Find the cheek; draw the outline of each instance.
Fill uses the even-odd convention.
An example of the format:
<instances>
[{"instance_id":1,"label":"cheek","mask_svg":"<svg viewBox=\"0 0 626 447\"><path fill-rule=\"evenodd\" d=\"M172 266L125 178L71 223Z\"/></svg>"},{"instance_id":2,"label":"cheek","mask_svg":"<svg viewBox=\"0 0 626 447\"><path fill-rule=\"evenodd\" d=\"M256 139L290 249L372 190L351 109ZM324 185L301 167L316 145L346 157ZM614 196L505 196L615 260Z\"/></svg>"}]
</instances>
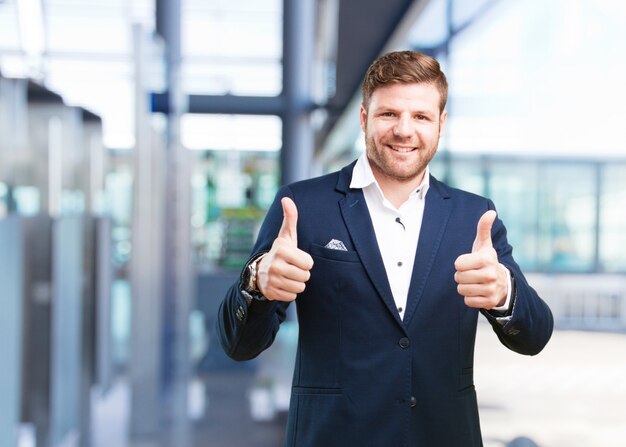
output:
<instances>
[{"instance_id":1,"label":"cheek","mask_svg":"<svg viewBox=\"0 0 626 447\"><path fill-rule=\"evenodd\" d=\"M376 141L383 141L387 138L393 137L393 132L392 134L391 126L382 124L374 125L370 123L367 129L368 130L367 137Z\"/></svg>"},{"instance_id":2,"label":"cheek","mask_svg":"<svg viewBox=\"0 0 626 447\"><path fill-rule=\"evenodd\" d=\"M419 138L422 142L433 143L437 143L439 139L439 132L435 129L423 129L419 131L418 130L417 134Z\"/></svg>"},{"instance_id":3,"label":"cheek","mask_svg":"<svg viewBox=\"0 0 626 447\"><path fill-rule=\"evenodd\" d=\"M365 139L366 145L371 145L375 146L377 143L379 139L376 133L372 128L371 126L366 129L365 135Z\"/></svg>"}]
</instances>

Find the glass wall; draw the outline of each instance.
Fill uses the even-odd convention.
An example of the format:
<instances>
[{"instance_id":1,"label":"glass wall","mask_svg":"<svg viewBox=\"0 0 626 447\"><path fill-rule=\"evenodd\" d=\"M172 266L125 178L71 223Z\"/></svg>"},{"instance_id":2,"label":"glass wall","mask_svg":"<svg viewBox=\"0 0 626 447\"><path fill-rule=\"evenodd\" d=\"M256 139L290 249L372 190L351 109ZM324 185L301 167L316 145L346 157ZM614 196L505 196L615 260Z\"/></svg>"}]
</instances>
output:
<instances>
[{"instance_id":1,"label":"glass wall","mask_svg":"<svg viewBox=\"0 0 626 447\"><path fill-rule=\"evenodd\" d=\"M196 152L191 182L192 194L191 226L194 261L202 271L239 270L250 253L261 221L275 194L280 176L278 162L279 151L282 145L282 119L273 115L199 114L184 114L181 121L181 145ZM245 0L221 1L183 0L182 5L183 22L182 31L182 86L185 94L212 95L232 95L265 97L278 96L282 90L282 0Z\"/></svg>"},{"instance_id":2,"label":"glass wall","mask_svg":"<svg viewBox=\"0 0 626 447\"><path fill-rule=\"evenodd\" d=\"M540 190L537 215L538 233L537 267L542 270L581 272L595 271L595 240L597 196L594 166L549 163L540 166Z\"/></svg>"},{"instance_id":3,"label":"glass wall","mask_svg":"<svg viewBox=\"0 0 626 447\"><path fill-rule=\"evenodd\" d=\"M626 213L624 209L626 202L626 164L608 164L602 169L600 203L599 260L601 270L608 272L626 272Z\"/></svg>"},{"instance_id":4,"label":"glass wall","mask_svg":"<svg viewBox=\"0 0 626 447\"><path fill-rule=\"evenodd\" d=\"M183 0L183 56L182 83L185 93L194 94L275 96L282 91L282 0L245 0L217 1Z\"/></svg>"},{"instance_id":5,"label":"glass wall","mask_svg":"<svg viewBox=\"0 0 626 447\"><path fill-rule=\"evenodd\" d=\"M499 214L507 226L508 236L515 250L514 254L517 261L527 269L539 269L537 254L539 246L539 235L537 226L539 201L539 165L526 160L514 161L502 161L494 160L490 165L490 170L485 173L489 179L489 191L485 192L495 202Z\"/></svg>"},{"instance_id":6,"label":"glass wall","mask_svg":"<svg viewBox=\"0 0 626 447\"><path fill-rule=\"evenodd\" d=\"M526 271L576 273L626 272L626 253L623 249L626 241L626 218L623 209L626 199L626 160L619 161L563 160L558 161L527 157L522 159L500 156L477 156L459 155L446 152L439 154L431 166L433 174L453 186L492 198L507 228L508 237L515 250L514 254L518 262Z\"/></svg>"},{"instance_id":7,"label":"glass wall","mask_svg":"<svg viewBox=\"0 0 626 447\"><path fill-rule=\"evenodd\" d=\"M463 14L464 20L453 20L449 41L429 42L416 30L411 43L417 48L431 49L433 54L446 60L446 71L450 85L449 119L445 147L454 152L547 155L563 157L620 156L626 146L626 135L620 129L626 117L626 89L616 88L626 76L626 65L622 56L626 49L626 7L623 2L611 1L579 0L472 2L454 0L449 2L454 17L469 9L467 3L484 4ZM418 22L417 27L427 31L434 27L433 23ZM435 20L446 21L445 15L439 14Z\"/></svg>"},{"instance_id":8,"label":"glass wall","mask_svg":"<svg viewBox=\"0 0 626 447\"><path fill-rule=\"evenodd\" d=\"M210 151L198 151L192 178L192 211L191 218L194 259L198 267L213 270L217 268L240 270L247 259L254 243L259 226L276 193L278 186L278 153L274 151Z\"/></svg>"}]
</instances>

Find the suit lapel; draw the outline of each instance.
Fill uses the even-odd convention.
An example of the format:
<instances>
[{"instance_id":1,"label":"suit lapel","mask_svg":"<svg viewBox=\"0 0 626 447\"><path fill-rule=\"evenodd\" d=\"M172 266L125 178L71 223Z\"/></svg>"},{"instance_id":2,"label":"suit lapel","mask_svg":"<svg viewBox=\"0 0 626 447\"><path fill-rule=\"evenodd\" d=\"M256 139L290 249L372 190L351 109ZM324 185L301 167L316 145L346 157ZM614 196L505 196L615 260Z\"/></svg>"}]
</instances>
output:
<instances>
[{"instance_id":1,"label":"suit lapel","mask_svg":"<svg viewBox=\"0 0 626 447\"><path fill-rule=\"evenodd\" d=\"M346 226L349 232L357 252L365 269L377 292L388 309L402 327L402 322L397 311L382 258L380 252L372 222L362 190L349 188L353 169L355 162L342 169L336 189L346 194L339 202L340 209Z\"/></svg>"},{"instance_id":2,"label":"suit lapel","mask_svg":"<svg viewBox=\"0 0 626 447\"><path fill-rule=\"evenodd\" d=\"M404 318L404 323L407 327L418 307L423 295L424 289L446 228L452 207L452 203L444 187L431 176L429 190L427 194L423 218L407 300L407 308Z\"/></svg>"},{"instance_id":3,"label":"suit lapel","mask_svg":"<svg viewBox=\"0 0 626 447\"><path fill-rule=\"evenodd\" d=\"M342 215L349 232L362 263L367 273L375 287L379 295L389 310L400 324L402 324L397 311L389 283L384 265L377 242L375 233L367 205L361 190L350 191L339 203Z\"/></svg>"}]
</instances>

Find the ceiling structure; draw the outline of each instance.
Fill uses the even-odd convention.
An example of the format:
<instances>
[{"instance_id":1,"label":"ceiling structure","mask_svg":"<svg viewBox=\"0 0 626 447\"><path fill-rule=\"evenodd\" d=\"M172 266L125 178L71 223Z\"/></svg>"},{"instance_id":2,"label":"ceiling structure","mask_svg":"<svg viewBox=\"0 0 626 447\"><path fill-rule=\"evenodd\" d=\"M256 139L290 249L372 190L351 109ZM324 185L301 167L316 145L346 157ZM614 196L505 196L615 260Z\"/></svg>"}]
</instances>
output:
<instances>
[{"instance_id":1,"label":"ceiling structure","mask_svg":"<svg viewBox=\"0 0 626 447\"><path fill-rule=\"evenodd\" d=\"M114 148L133 147L132 71L133 63L131 25L141 22L148 31L155 25L155 2L151 0L89 0L85 1L69 0L0 0L0 65L7 76L25 75L44 82L47 87L60 94L69 103L83 106L103 116L105 131L105 145ZM251 90L252 83L270 86L268 93L276 89L274 78L279 75L280 53L272 42L280 38L280 30L274 30L282 13L282 0L251 1L247 0L225 1L181 0L183 11L183 44L205 52L215 38L222 39L219 52L182 54L197 68L194 77L188 77L189 82L212 88L220 84L213 70L219 70L221 65L232 64L231 72L240 64L243 72L257 74L257 79L252 78L241 88ZM328 3L337 9L334 25L317 31L335 34L333 94L322 107L327 115L324 124L318 131L317 147L323 148L333 133L341 133L338 127L347 108L358 93L363 74L372 60L383 52L400 33L405 35L429 0L319 0L317 4ZM24 55L24 31L19 24L21 4L39 4L45 42L35 60ZM226 47L226 42L242 36L243 40L233 45L244 49L239 56ZM262 37L271 50L261 49L261 56L255 49ZM246 32L257 24L263 24L256 35L248 36ZM201 35L203 29L216 29L222 30L216 35ZM218 25L220 20L235 24ZM331 37L317 35L318 40Z\"/></svg>"}]
</instances>

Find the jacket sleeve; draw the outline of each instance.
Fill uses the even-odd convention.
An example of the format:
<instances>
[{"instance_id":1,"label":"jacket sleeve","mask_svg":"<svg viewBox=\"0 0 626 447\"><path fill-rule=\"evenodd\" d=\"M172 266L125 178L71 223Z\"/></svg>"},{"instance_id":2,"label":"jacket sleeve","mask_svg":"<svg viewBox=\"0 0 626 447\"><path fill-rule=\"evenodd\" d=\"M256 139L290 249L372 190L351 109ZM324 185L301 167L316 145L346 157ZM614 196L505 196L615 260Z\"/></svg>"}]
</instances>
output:
<instances>
[{"instance_id":1,"label":"jacket sleeve","mask_svg":"<svg viewBox=\"0 0 626 447\"><path fill-rule=\"evenodd\" d=\"M512 304L513 308L510 318L503 323L488 311L482 309L481 312L488 320L502 344L516 352L527 355L536 355L543 349L550 339L553 329L553 316L548 306L528 283L512 255L512 248L507 241L506 230L501 220L497 218L492 228L492 240L500 262L510 270L515 282L515 289ZM489 209L495 209L493 203L489 200Z\"/></svg>"},{"instance_id":2,"label":"jacket sleeve","mask_svg":"<svg viewBox=\"0 0 626 447\"><path fill-rule=\"evenodd\" d=\"M257 356L272 344L279 329L280 324L285 320L288 303L273 301L260 301L254 300L249 306L242 294L241 274L239 280L230 287L218 310L217 321L217 335L221 345L227 355L235 360L248 360ZM274 201L270 207L261 228L250 259L256 258L259 254L269 251L277 235L283 220L282 207L280 200L284 197L292 197L290 190L286 187L282 187L278 192Z\"/></svg>"}]
</instances>

